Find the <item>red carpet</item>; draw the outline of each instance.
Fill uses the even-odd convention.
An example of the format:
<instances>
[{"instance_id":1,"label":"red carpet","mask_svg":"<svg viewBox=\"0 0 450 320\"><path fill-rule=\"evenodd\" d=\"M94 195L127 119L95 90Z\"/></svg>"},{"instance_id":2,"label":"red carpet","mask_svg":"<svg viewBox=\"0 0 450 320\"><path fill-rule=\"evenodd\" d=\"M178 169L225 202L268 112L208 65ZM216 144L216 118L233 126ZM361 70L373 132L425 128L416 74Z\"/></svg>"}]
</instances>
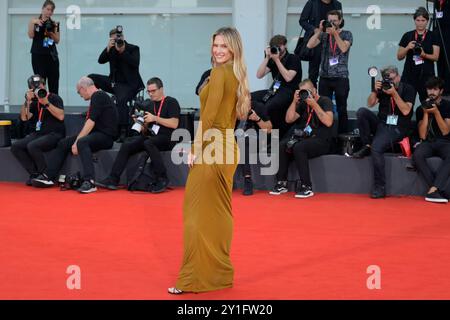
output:
<instances>
[{"instance_id":1,"label":"red carpet","mask_svg":"<svg viewBox=\"0 0 450 320\"><path fill-rule=\"evenodd\" d=\"M367 196L320 194L308 200L297 200L290 194L271 198L265 191L248 198L236 192L234 196L235 232L232 248L232 258L235 268L235 288L226 290L198 295L169 296L165 289L174 284L182 256L182 204L184 191L180 189L157 195L102 191L91 195L80 195L74 192L61 192L57 189L47 190L34 190L18 184L1 183L0 188L0 299L289 299L450 299L450 205L436 205L427 203L421 198L390 198L379 201L370 200ZM66 268L72 264L81 267L81 290L69 291L66 286ZM366 268L371 265L378 265L381 269L381 290L368 290Z\"/></svg>"}]
</instances>

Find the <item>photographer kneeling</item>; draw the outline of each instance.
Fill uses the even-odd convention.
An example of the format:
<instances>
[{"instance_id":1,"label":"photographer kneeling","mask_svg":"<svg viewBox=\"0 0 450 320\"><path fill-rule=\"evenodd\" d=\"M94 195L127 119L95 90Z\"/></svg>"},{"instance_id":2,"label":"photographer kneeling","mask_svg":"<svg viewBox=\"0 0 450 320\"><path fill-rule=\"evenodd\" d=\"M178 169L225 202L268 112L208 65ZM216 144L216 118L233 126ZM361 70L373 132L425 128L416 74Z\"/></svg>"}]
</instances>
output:
<instances>
[{"instance_id":1,"label":"photographer kneeling","mask_svg":"<svg viewBox=\"0 0 450 320\"><path fill-rule=\"evenodd\" d=\"M361 139L363 146L359 151L353 154L353 158L363 158L372 154L374 173L374 182L371 197L375 199L386 197L385 184L386 186L385 171L385 164L384 153L393 147L397 143L403 140L411 125L411 120L413 113L413 106L415 99L415 91L413 87L400 81L400 76L396 67L391 66L384 68L381 72L384 81L375 81L374 91L368 96L368 107L371 108L379 103L379 109L378 116L366 108L359 109L357 113L357 125L360 132Z\"/></svg>"},{"instance_id":2,"label":"photographer kneeling","mask_svg":"<svg viewBox=\"0 0 450 320\"><path fill-rule=\"evenodd\" d=\"M44 79L38 75L34 75L28 79L28 90L25 95L26 100L20 111L20 121L27 123L33 123L35 127L35 131L12 145L11 151L25 169L26 169L30 176L26 183L29 187L32 185L31 181L43 173L47 166L44 155L44 153L55 148L60 140L65 136L64 115L64 110L63 101L58 95L47 92Z\"/></svg>"},{"instance_id":3,"label":"photographer kneeling","mask_svg":"<svg viewBox=\"0 0 450 320\"><path fill-rule=\"evenodd\" d=\"M79 156L82 168L82 178L83 182L78 191L81 193L90 193L96 191L95 182L95 174L92 153L102 150L109 149L113 146L114 140L117 136L117 128L118 118L116 109L112 100L106 93L96 88L92 79L86 77L82 77L77 84L77 93L86 101L90 100L90 104L84 126L78 135L65 138L58 143L57 151L48 166L46 172L32 181L34 187L45 188L53 186L58 174L63 165L67 156L71 151L74 156Z\"/></svg>"},{"instance_id":4,"label":"photographer kneeling","mask_svg":"<svg viewBox=\"0 0 450 320\"><path fill-rule=\"evenodd\" d=\"M315 158L328 153L330 148L333 122L332 101L327 97L323 97L319 96L313 84L310 80L304 80L299 84L300 91L296 91L294 98L286 114L286 123L296 123L280 144L279 160L280 166L277 175L277 183L269 194L274 195L278 195L288 192L287 179L290 160L294 158L299 174L300 179L297 183L296 188L296 198L307 198L313 196L312 185L309 168L309 159Z\"/></svg>"},{"instance_id":5,"label":"photographer kneeling","mask_svg":"<svg viewBox=\"0 0 450 320\"><path fill-rule=\"evenodd\" d=\"M151 100L146 100L135 110L135 124L133 128L137 135L127 139L121 148L112 168L111 172L107 178L97 183L98 186L112 190L117 190L122 172L125 168L129 158L134 154L139 152L146 151L151 160L152 166L152 170L156 177L155 183L152 186L151 193L160 193L166 190L169 181L166 174L166 170L160 152L171 150L173 146L171 139L172 132L179 126L180 107L178 101L174 98L164 95L164 91L163 82L158 78L152 78L147 83L147 91Z\"/></svg>"},{"instance_id":6,"label":"photographer kneeling","mask_svg":"<svg viewBox=\"0 0 450 320\"><path fill-rule=\"evenodd\" d=\"M428 96L428 100L424 101L422 107L418 108L416 112L416 118L418 122L418 129L421 141L413 155L413 160L417 169L424 179L429 189L426 197L426 201L438 203L448 203L449 194L445 194L445 189L450 179L450 102L442 99L444 84L440 78L432 77L425 84ZM439 157L443 160L435 175L425 160L435 156Z\"/></svg>"}]
</instances>

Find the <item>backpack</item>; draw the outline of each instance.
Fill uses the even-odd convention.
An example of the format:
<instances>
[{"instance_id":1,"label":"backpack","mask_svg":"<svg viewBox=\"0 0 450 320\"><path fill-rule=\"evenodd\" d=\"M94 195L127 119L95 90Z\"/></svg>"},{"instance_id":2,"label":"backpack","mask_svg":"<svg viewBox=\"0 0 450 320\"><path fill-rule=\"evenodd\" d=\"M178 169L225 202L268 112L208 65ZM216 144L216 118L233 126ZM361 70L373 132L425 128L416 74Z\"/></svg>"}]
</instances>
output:
<instances>
[{"instance_id":1,"label":"backpack","mask_svg":"<svg viewBox=\"0 0 450 320\"><path fill-rule=\"evenodd\" d=\"M147 153L139 159L139 164L137 169L131 180L128 183L128 191L135 191L152 192L152 186L156 180L154 176L150 173L151 171L147 169L149 164L147 163L148 157Z\"/></svg>"}]
</instances>

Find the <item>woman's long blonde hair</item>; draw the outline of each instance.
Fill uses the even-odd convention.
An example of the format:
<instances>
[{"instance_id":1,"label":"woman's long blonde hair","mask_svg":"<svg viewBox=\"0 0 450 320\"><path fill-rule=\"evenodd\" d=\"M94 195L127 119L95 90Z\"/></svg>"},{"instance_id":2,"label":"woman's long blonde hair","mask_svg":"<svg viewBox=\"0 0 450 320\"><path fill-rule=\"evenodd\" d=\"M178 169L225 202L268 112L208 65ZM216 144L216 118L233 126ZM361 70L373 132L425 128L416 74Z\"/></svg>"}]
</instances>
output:
<instances>
[{"instance_id":1,"label":"woman's long blonde hair","mask_svg":"<svg viewBox=\"0 0 450 320\"><path fill-rule=\"evenodd\" d=\"M237 117L242 120L246 119L250 110L251 101L247 73L247 68L245 62L241 37L237 29L230 27L224 27L215 32L212 38L212 45L214 42L215 38L218 34L223 36L233 56L233 67L234 73L239 83L237 94L238 100L236 105ZM211 47L211 54L212 52L213 45Z\"/></svg>"}]
</instances>

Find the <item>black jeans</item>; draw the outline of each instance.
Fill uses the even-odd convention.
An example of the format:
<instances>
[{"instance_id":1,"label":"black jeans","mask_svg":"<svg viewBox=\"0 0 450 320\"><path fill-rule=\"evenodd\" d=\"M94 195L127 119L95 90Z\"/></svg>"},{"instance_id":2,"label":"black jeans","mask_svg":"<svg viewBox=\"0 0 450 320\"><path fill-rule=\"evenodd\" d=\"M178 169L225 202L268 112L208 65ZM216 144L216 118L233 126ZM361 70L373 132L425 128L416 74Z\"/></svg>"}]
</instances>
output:
<instances>
[{"instance_id":1,"label":"black jeans","mask_svg":"<svg viewBox=\"0 0 450 320\"><path fill-rule=\"evenodd\" d=\"M433 142L422 142L416 149L413 155L413 160L416 167L419 172L423 177L428 187L435 187L442 191L445 190L446 185L450 178L450 141L440 140ZM443 160L435 175L428 165L426 160L434 156L440 157Z\"/></svg>"},{"instance_id":2,"label":"black jeans","mask_svg":"<svg viewBox=\"0 0 450 320\"><path fill-rule=\"evenodd\" d=\"M317 89L317 82L319 77L319 73L321 60L322 46L320 45L313 49L314 51L313 59L309 61L308 74L309 78L312 82Z\"/></svg>"},{"instance_id":3,"label":"black jeans","mask_svg":"<svg viewBox=\"0 0 450 320\"><path fill-rule=\"evenodd\" d=\"M91 132L89 135L78 140L77 145L79 158L82 166L82 176L84 180L91 180L95 179L95 173L92 155L93 152L111 148L114 142L112 137L100 132ZM51 180L55 180L64 163L67 156L71 151L72 147L76 140L77 136L72 136L64 139L59 142L54 156L49 163L46 174Z\"/></svg>"},{"instance_id":4,"label":"black jeans","mask_svg":"<svg viewBox=\"0 0 450 320\"><path fill-rule=\"evenodd\" d=\"M372 136L375 134L380 121L376 114L367 108L360 108L357 112L357 126L359 130L362 144L365 145L371 145L372 141Z\"/></svg>"},{"instance_id":5,"label":"black jeans","mask_svg":"<svg viewBox=\"0 0 450 320\"><path fill-rule=\"evenodd\" d=\"M416 93L414 97L415 100L417 96L418 93L421 102L427 99L428 97L427 91L425 87L425 84L429 78L435 76L433 75L423 75L423 76L410 79L404 79L404 82L409 84L415 89Z\"/></svg>"},{"instance_id":6,"label":"black jeans","mask_svg":"<svg viewBox=\"0 0 450 320\"><path fill-rule=\"evenodd\" d=\"M97 87L110 94L114 94L117 100L117 104L119 119L119 126L128 126L130 117L127 102L131 100L135 97L138 92L138 89L125 83L115 83L114 87L113 89L111 79L107 76L96 74L90 74L88 77L92 79Z\"/></svg>"},{"instance_id":7,"label":"black jeans","mask_svg":"<svg viewBox=\"0 0 450 320\"><path fill-rule=\"evenodd\" d=\"M54 60L51 55L32 54L32 66L34 74L38 74L42 77L46 79L48 84L49 92L56 94L58 94L59 90L59 80L60 76L59 67L59 59Z\"/></svg>"},{"instance_id":8,"label":"black jeans","mask_svg":"<svg viewBox=\"0 0 450 320\"><path fill-rule=\"evenodd\" d=\"M327 78L321 77L319 83L319 95L326 96L332 99L333 93L335 94L336 106L338 114L338 130L339 134L348 132L348 122L347 101L349 94L350 89L349 78Z\"/></svg>"},{"instance_id":9,"label":"black jeans","mask_svg":"<svg viewBox=\"0 0 450 320\"><path fill-rule=\"evenodd\" d=\"M267 90L256 91L251 94L252 98L252 109L264 110L265 108L267 114L271 121L274 129L279 129L280 131L279 137L282 137L288 131L289 127L285 120L286 113L293 99L295 91L287 88L281 87L277 92L277 93L266 102L264 103L262 99L267 94Z\"/></svg>"},{"instance_id":10,"label":"black jeans","mask_svg":"<svg viewBox=\"0 0 450 320\"><path fill-rule=\"evenodd\" d=\"M152 166L152 170L157 177L166 177L166 171L160 151L167 151L171 149L172 143L169 137L165 135L150 136L148 137L140 135L128 138L122 145L113 165L110 176L117 184L120 180L120 177L125 168L129 158L133 155L139 152L146 151L151 160Z\"/></svg>"},{"instance_id":11,"label":"black jeans","mask_svg":"<svg viewBox=\"0 0 450 320\"><path fill-rule=\"evenodd\" d=\"M286 150L286 145L290 138L291 137L283 139L280 143L279 160L279 170L277 174L277 181L287 181L289 165L291 160L294 159L299 175L300 180L303 185L312 186L309 167L309 159L321 156L328 153L330 148L330 142L324 139L316 137L311 137L296 143L293 149L293 153L288 153Z\"/></svg>"},{"instance_id":12,"label":"black jeans","mask_svg":"<svg viewBox=\"0 0 450 320\"><path fill-rule=\"evenodd\" d=\"M11 145L11 151L25 169L30 175L43 173L47 166L44 155L44 153L57 147L58 142L63 138L63 135L56 133L51 133L44 135L33 133Z\"/></svg>"}]
</instances>

